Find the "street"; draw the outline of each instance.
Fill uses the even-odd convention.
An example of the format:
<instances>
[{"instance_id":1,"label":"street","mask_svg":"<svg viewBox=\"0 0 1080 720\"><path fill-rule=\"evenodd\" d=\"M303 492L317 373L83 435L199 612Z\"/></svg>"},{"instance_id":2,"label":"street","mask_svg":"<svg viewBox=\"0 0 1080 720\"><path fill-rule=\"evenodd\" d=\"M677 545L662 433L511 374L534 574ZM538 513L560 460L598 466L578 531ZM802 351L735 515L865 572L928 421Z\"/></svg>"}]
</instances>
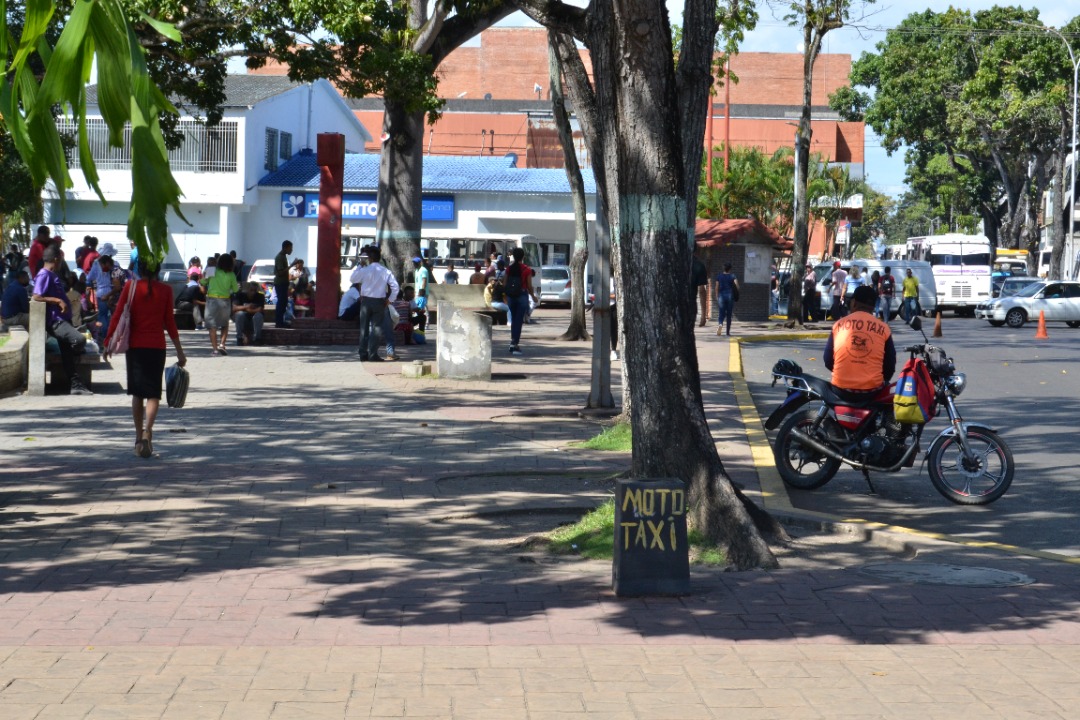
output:
<instances>
[{"instance_id":1,"label":"street","mask_svg":"<svg viewBox=\"0 0 1080 720\"><path fill-rule=\"evenodd\" d=\"M815 491L787 490L793 507L971 539L1080 557L1080 487L1077 483L1080 464L1080 445L1074 440L1080 408L1080 369L1076 369L1076 353L1080 343L1080 332L1055 322L1048 327L1049 339L1036 341L1034 323L1017 330L990 327L985 321L948 316L943 319L943 337L931 340L952 355L959 371L967 374L968 385L956 404L966 419L991 425L1007 441L1018 467L1010 491L994 504L984 507L961 507L948 502L933 489L920 456L915 467L893 474L872 474L877 494L872 496L861 472L844 467L830 483ZM807 373L829 378L822 361L824 339L777 342L742 343L744 372L758 410L764 420L785 395L780 385L770 388L772 363L781 358L795 359ZM921 340L920 335L896 320L891 324L897 350ZM923 452L945 426L940 416L927 426L921 443ZM897 372L907 357L898 352ZM923 327L929 336L934 322L927 321Z\"/></svg>"}]
</instances>

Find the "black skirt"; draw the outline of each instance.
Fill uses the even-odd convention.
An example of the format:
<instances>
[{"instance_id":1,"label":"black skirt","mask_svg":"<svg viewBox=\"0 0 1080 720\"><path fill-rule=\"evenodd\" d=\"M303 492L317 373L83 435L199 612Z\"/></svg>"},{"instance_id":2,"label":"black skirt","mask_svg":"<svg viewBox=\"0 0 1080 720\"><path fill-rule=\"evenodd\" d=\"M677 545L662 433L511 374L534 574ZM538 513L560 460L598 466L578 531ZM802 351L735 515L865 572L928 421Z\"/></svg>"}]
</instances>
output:
<instances>
[{"instance_id":1,"label":"black skirt","mask_svg":"<svg viewBox=\"0 0 1080 720\"><path fill-rule=\"evenodd\" d=\"M127 378L128 384L127 394L144 399L160 399L162 394L163 376L166 359L166 350L149 348L129 348L126 353Z\"/></svg>"}]
</instances>

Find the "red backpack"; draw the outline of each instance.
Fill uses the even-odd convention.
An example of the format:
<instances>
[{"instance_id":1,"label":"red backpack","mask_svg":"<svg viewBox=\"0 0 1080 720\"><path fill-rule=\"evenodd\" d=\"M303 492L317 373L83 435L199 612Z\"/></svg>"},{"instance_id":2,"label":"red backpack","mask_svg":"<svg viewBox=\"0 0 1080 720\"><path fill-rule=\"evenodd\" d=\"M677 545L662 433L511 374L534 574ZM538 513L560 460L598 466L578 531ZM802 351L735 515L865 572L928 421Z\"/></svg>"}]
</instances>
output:
<instances>
[{"instance_id":1,"label":"red backpack","mask_svg":"<svg viewBox=\"0 0 1080 720\"><path fill-rule=\"evenodd\" d=\"M898 377L894 399L894 417L898 422L910 424L924 424L936 415L935 389L926 363L920 358L912 358L907 361Z\"/></svg>"}]
</instances>

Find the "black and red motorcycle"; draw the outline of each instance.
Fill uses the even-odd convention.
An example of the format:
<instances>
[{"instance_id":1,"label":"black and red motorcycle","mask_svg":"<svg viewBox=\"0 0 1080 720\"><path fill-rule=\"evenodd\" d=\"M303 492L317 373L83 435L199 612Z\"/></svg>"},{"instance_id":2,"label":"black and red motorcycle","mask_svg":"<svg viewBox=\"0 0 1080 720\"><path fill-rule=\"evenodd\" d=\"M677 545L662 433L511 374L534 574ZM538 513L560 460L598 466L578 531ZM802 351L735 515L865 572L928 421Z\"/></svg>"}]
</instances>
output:
<instances>
[{"instance_id":1,"label":"black and red motorcycle","mask_svg":"<svg viewBox=\"0 0 1080 720\"><path fill-rule=\"evenodd\" d=\"M775 462L783 481L791 487L808 490L821 487L834 477L842 464L861 470L872 490L869 472L892 473L915 465L925 424L898 423L893 414L895 383L876 393L846 393L827 381L807 374L792 360L779 360L773 367L773 384L783 379L789 394L764 423L767 430L779 428L773 446ZM955 364L941 348L933 346L923 332L924 343L905 348L912 358L921 358L926 364L933 386L933 410L944 407L950 424L931 441L925 460L933 486L948 500L963 505L981 505L993 502L1009 489L1015 468L1011 451L997 433L986 425L963 420L954 401L966 387L966 376L956 371ZM921 320L915 316L909 324L921 332Z\"/></svg>"}]
</instances>

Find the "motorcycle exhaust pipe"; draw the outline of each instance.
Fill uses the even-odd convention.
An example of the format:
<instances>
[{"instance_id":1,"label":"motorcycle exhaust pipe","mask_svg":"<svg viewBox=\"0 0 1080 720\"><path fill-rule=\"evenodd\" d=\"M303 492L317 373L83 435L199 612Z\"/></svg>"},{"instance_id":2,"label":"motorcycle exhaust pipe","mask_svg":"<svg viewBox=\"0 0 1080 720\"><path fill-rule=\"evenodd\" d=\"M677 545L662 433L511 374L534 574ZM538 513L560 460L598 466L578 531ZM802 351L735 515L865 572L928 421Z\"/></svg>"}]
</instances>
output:
<instances>
[{"instance_id":1,"label":"motorcycle exhaust pipe","mask_svg":"<svg viewBox=\"0 0 1080 720\"><path fill-rule=\"evenodd\" d=\"M826 445L797 429L793 429L791 433L797 441L806 446L833 459L837 460L855 469L879 472L894 472L900 469L908 459L911 454L918 448L917 444L911 446L901 459L891 467L880 467L868 465L849 459L836 450Z\"/></svg>"}]
</instances>

